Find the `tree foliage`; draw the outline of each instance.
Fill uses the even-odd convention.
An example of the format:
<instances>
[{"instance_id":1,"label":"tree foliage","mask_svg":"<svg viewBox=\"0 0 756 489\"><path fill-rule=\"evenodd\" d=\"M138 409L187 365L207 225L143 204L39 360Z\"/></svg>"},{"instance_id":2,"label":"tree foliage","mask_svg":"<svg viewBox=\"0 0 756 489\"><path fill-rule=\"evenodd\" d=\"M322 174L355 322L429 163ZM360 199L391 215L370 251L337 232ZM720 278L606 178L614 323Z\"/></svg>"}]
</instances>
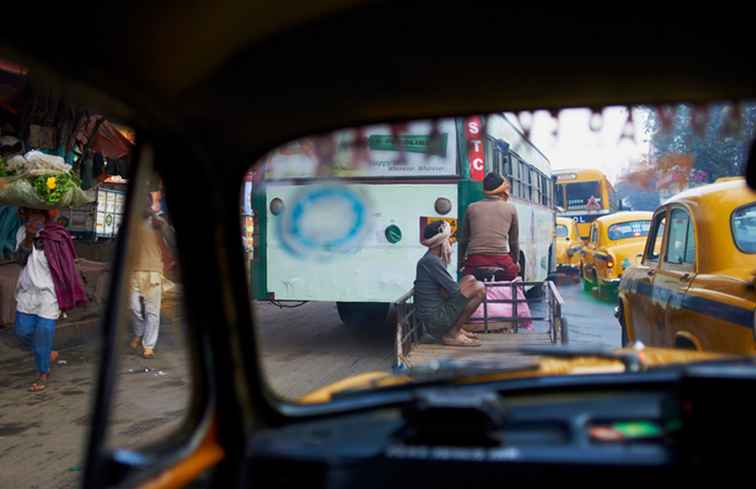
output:
<instances>
[{"instance_id":1,"label":"tree foliage","mask_svg":"<svg viewBox=\"0 0 756 489\"><path fill-rule=\"evenodd\" d=\"M674 114L669 112L660 114L655 108L650 108L650 115L647 120L647 132L651 137L651 162L660 161L668 155L690 155L693 159L693 168L703 172L705 181L710 182L722 176L742 175L747 157L747 152L756 128L756 103L735 105L727 104L713 104L707 107L693 107L689 105L679 105L672 108Z\"/></svg>"}]
</instances>

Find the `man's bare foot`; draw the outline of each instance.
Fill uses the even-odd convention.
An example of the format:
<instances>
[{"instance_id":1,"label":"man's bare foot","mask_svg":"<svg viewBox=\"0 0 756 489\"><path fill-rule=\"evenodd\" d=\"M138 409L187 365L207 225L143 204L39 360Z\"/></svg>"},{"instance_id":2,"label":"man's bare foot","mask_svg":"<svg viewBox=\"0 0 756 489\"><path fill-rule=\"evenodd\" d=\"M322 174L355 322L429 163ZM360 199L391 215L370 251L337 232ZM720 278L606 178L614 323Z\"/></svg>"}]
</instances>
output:
<instances>
[{"instance_id":1,"label":"man's bare foot","mask_svg":"<svg viewBox=\"0 0 756 489\"><path fill-rule=\"evenodd\" d=\"M50 356L50 362L51 364L55 364L59 356L58 352L56 351L51 351Z\"/></svg>"},{"instance_id":2,"label":"man's bare foot","mask_svg":"<svg viewBox=\"0 0 756 489\"><path fill-rule=\"evenodd\" d=\"M142 339L142 338L138 336L134 336L130 342L129 343L129 347L134 350L138 350L141 345Z\"/></svg>"},{"instance_id":3,"label":"man's bare foot","mask_svg":"<svg viewBox=\"0 0 756 489\"><path fill-rule=\"evenodd\" d=\"M463 328L461 331L461 332L469 338L474 339L479 339L479 335L471 331L469 331Z\"/></svg>"},{"instance_id":4,"label":"man's bare foot","mask_svg":"<svg viewBox=\"0 0 756 489\"><path fill-rule=\"evenodd\" d=\"M450 346L475 347L481 346L481 342L479 340L470 338L461 332L454 336L445 336L441 338L441 342L445 345Z\"/></svg>"}]
</instances>

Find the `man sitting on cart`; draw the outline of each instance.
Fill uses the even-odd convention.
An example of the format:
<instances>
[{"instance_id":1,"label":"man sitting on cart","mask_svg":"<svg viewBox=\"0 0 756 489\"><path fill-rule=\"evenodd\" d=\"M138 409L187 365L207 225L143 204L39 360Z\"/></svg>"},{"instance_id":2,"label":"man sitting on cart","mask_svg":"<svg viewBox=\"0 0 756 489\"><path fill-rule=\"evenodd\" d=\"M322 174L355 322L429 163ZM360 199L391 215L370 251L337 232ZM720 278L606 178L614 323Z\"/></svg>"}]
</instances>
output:
<instances>
[{"instance_id":1,"label":"man sitting on cart","mask_svg":"<svg viewBox=\"0 0 756 489\"><path fill-rule=\"evenodd\" d=\"M515 279L520 271L519 258L519 239L517 210L513 204L508 202L511 185L508 180L497 173L493 172L487 174L483 182L485 199L468 205L465 215L460 239L461 254L466 257L464 274L475 274L478 268L496 268L500 270L496 276L496 280L510 281Z\"/></svg>"},{"instance_id":2,"label":"man sitting on cart","mask_svg":"<svg viewBox=\"0 0 756 489\"><path fill-rule=\"evenodd\" d=\"M447 346L481 346L477 335L464 329L464 325L482 302L485 296L485 286L470 275L464 276L458 285L446 269L451 260L451 246L450 242L451 230L449 223L440 220L427 225L424 229L422 244L429 249L417 264L414 288L415 318L420 324L424 332Z\"/></svg>"}]
</instances>

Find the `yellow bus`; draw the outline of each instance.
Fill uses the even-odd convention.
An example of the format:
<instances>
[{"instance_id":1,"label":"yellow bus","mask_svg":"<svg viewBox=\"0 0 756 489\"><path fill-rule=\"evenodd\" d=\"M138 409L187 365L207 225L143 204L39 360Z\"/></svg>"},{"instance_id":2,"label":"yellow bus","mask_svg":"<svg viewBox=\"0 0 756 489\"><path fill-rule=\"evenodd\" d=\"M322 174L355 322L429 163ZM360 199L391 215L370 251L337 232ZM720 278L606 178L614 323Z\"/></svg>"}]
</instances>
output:
<instances>
[{"instance_id":1,"label":"yellow bus","mask_svg":"<svg viewBox=\"0 0 756 489\"><path fill-rule=\"evenodd\" d=\"M579 170L557 170L553 172L555 183L555 203L559 211L558 216L572 218L577 221L579 235L584 241L589 237L591 223L599 217L617 211L617 203L613 187L604 173L598 170L588 169Z\"/></svg>"}]
</instances>

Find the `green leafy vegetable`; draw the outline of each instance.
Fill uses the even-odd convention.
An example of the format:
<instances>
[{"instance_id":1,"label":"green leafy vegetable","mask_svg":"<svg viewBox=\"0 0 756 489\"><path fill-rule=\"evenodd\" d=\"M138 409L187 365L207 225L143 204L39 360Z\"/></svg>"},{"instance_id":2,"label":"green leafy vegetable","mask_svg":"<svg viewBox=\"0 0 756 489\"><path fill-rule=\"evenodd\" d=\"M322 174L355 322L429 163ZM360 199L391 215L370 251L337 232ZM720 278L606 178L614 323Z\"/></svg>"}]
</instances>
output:
<instances>
[{"instance_id":1,"label":"green leafy vegetable","mask_svg":"<svg viewBox=\"0 0 756 489\"><path fill-rule=\"evenodd\" d=\"M33 178L32 183L35 190L39 197L47 203L51 205L58 203L67 192L73 190L79 186L78 179L70 173L61 173L59 174L51 174L38 176Z\"/></svg>"}]
</instances>

